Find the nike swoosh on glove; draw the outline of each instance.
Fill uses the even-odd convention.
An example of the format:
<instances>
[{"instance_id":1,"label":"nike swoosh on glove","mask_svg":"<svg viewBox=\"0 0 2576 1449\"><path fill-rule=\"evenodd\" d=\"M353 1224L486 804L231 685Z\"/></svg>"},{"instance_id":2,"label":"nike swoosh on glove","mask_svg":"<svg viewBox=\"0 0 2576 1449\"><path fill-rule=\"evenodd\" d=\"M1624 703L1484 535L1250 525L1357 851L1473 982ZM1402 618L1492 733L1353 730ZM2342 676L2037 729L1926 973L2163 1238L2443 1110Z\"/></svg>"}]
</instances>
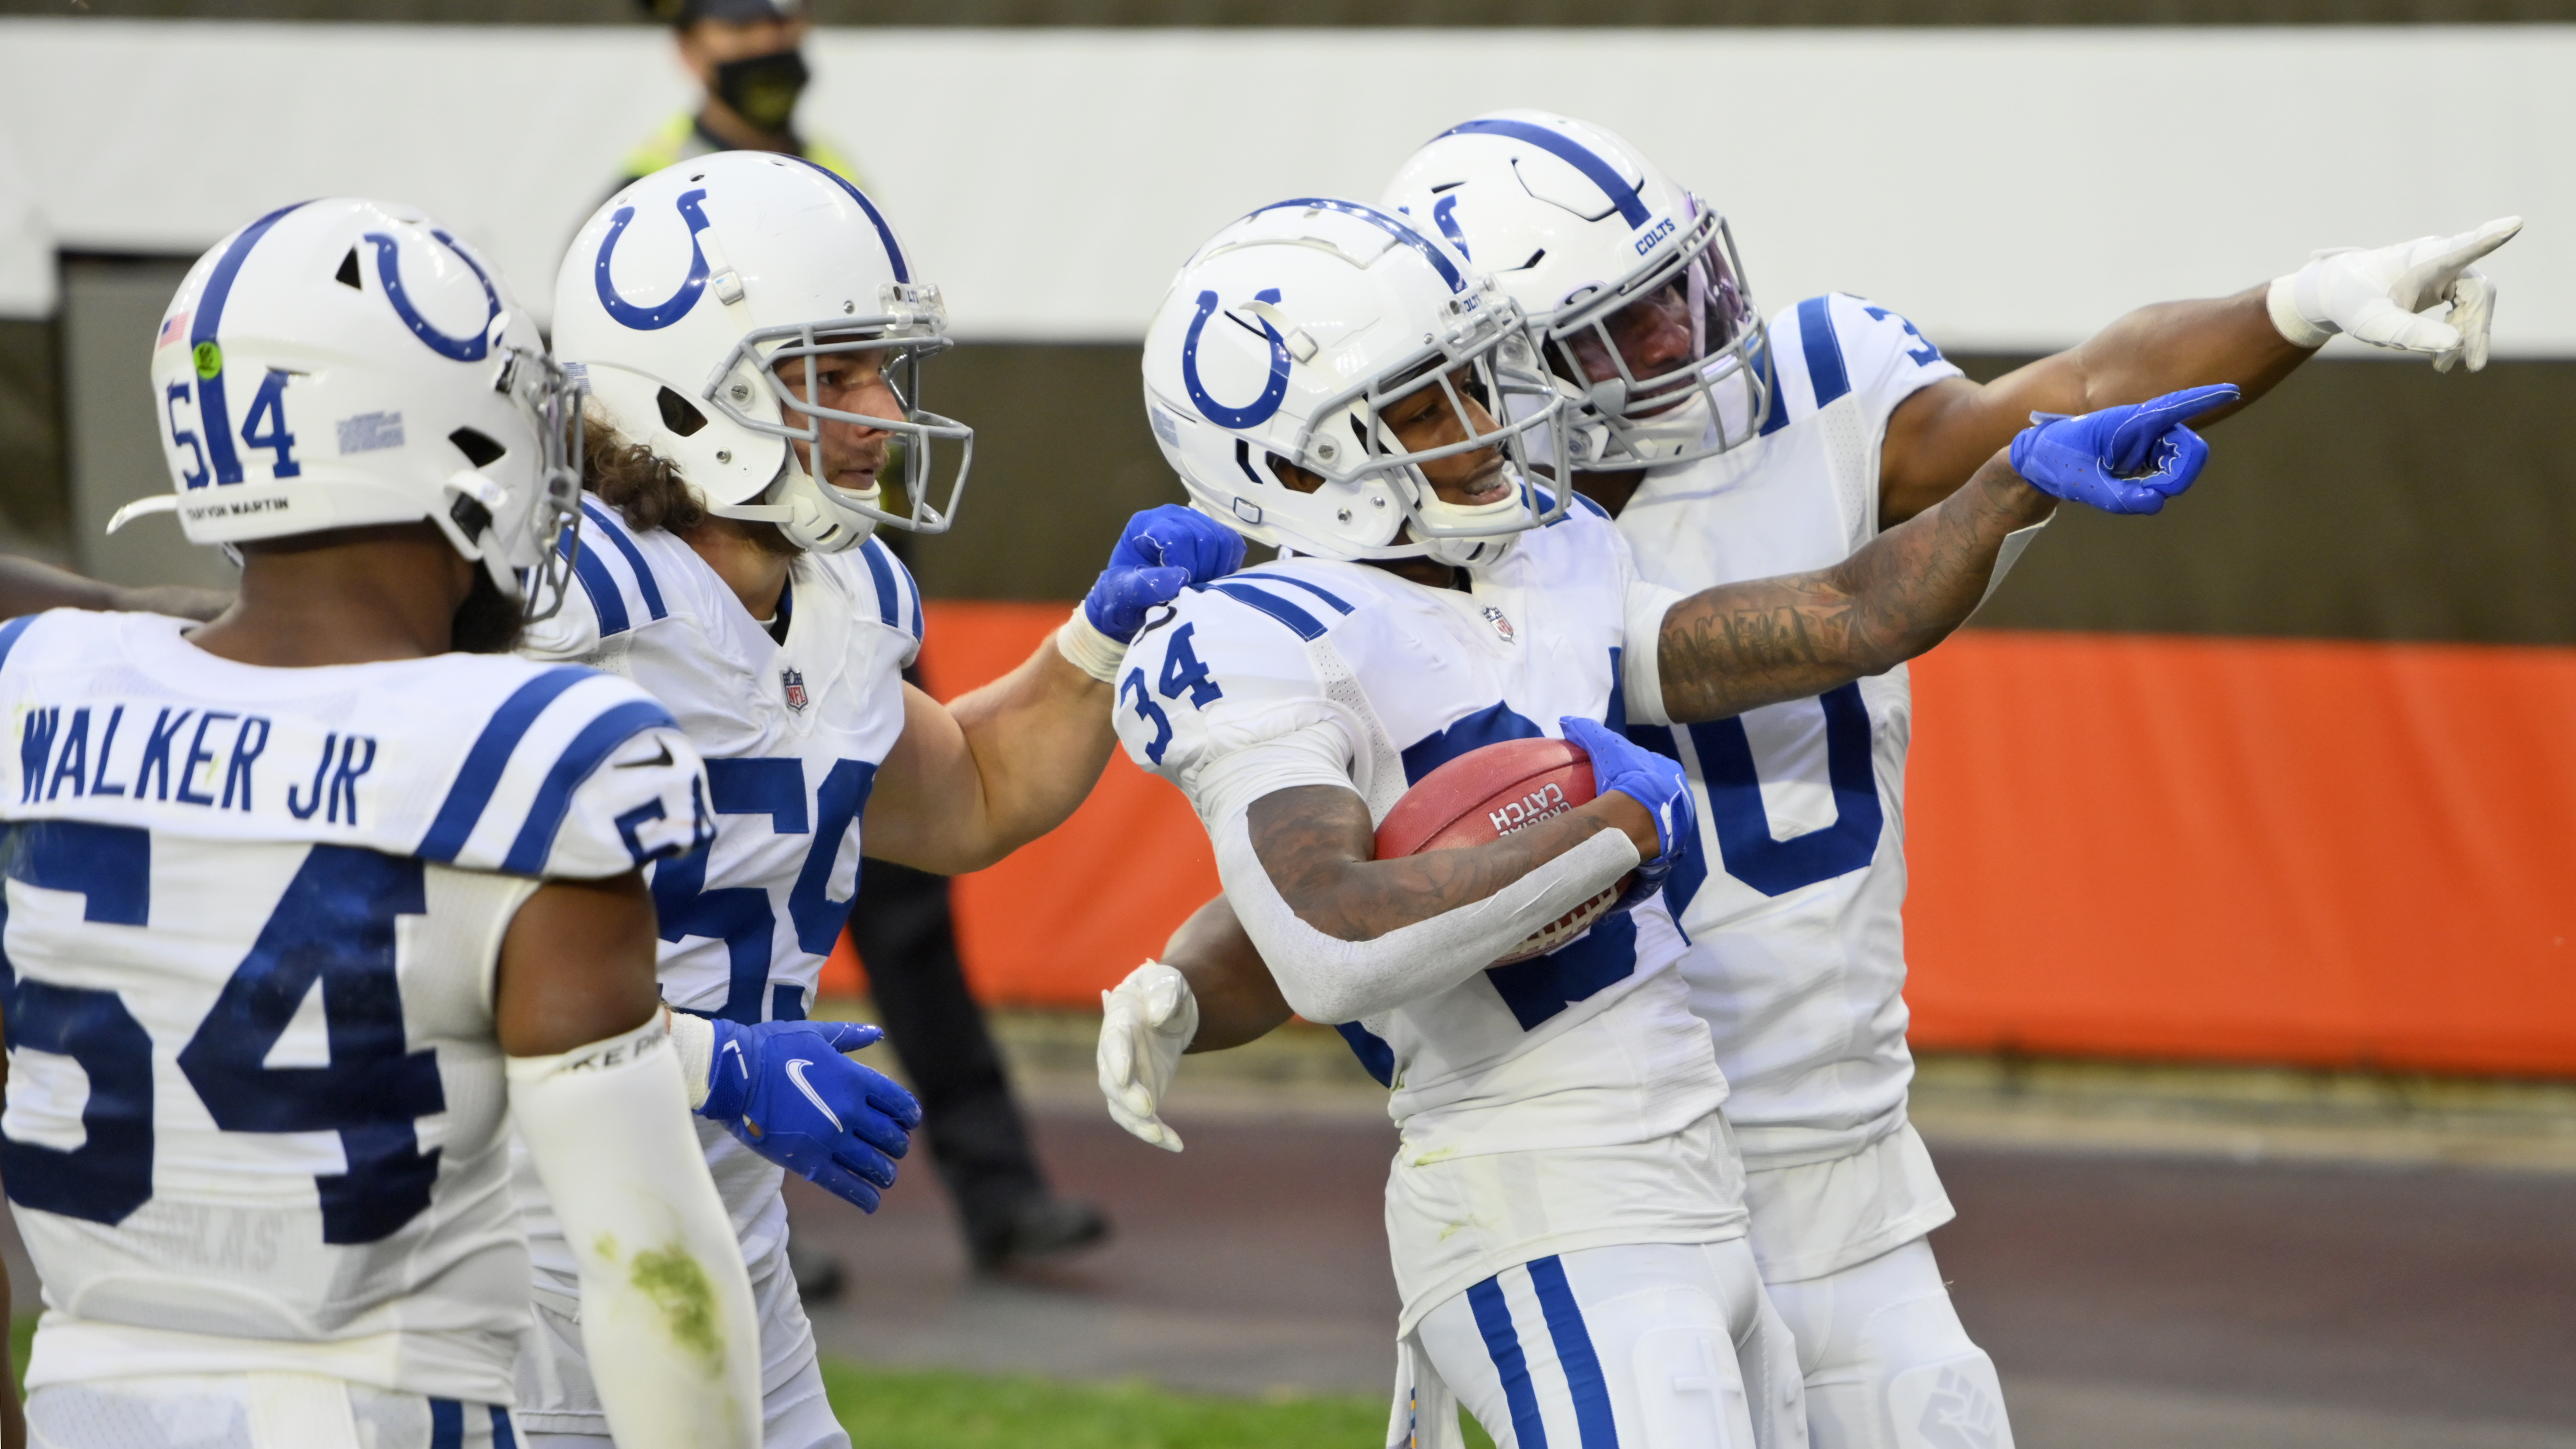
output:
<instances>
[{"instance_id":1,"label":"nike swoosh on glove","mask_svg":"<svg viewBox=\"0 0 2576 1449\"><path fill-rule=\"evenodd\" d=\"M1620 912L1643 902L1659 891L1679 860L1697 849L1696 807L1680 762L1638 745L1598 722L1577 717L1560 718L1562 737L1586 751L1594 773L1596 798L1615 790L1639 801L1654 819L1659 841L1659 856L1638 866L1634 884L1611 909Z\"/></svg>"},{"instance_id":2,"label":"nike swoosh on glove","mask_svg":"<svg viewBox=\"0 0 2576 1449\"><path fill-rule=\"evenodd\" d=\"M717 1019L708 1098L697 1114L722 1123L754 1152L872 1213L897 1177L894 1161L908 1152L910 1131L921 1124L921 1109L911 1094L883 1075L841 1055L871 1045L884 1035L877 1027L839 1022L778 1021L749 1026Z\"/></svg>"},{"instance_id":3,"label":"nike swoosh on glove","mask_svg":"<svg viewBox=\"0 0 2576 1449\"><path fill-rule=\"evenodd\" d=\"M1130 643L1153 608L1171 602L1185 587L1224 576L1240 567L1245 553L1244 537L1232 528L1186 506L1167 504L1137 514L1129 520L1103 571L1084 601L1083 612L1093 627L1118 644Z\"/></svg>"},{"instance_id":4,"label":"nike swoosh on glove","mask_svg":"<svg viewBox=\"0 0 2576 1449\"><path fill-rule=\"evenodd\" d=\"M2510 241L2524 225L2521 217L2507 217L2488 222L2476 230L2447 237L2429 236L2377 249L2343 248L2320 250L2297 272L2274 280L2266 299L2269 312L2285 339L2301 347L2318 348L2338 332L2373 346L2431 354L2437 371L2446 372L2463 359L2472 373L2486 366L2496 287L2473 263ZM2432 316L2433 308L2447 305L2447 316Z\"/></svg>"},{"instance_id":5,"label":"nike swoosh on glove","mask_svg":"<svg viewBox=\"0 0 2576 1449\"><path fill-rule=\"evenodd\" d=\"M2231 383L2180 390L2143 403L2118 406L2079 416L2032 413L2032 424L2010 443L2009 460L2013 470L2040 492L2116 514L2153 514L2195 482L2208 456L2208 444L2183 421L2234 401L2241 391Z\"/></svg>"}]
</instances>

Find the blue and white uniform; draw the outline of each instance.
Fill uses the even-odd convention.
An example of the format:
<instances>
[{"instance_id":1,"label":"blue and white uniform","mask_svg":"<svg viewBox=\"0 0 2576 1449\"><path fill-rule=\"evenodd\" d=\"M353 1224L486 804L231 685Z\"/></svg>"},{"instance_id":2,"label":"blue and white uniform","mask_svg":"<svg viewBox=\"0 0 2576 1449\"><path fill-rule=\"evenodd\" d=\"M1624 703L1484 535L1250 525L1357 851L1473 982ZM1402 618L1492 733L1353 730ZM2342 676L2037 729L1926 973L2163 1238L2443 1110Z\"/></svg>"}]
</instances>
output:
<instances>
[{"instance_id":1,"label":"blue and white uniform","mask_svg":"<svg viewBox=\"0 0 2576 1449\"><path fill-rule=\"evenodd\" d=\"M1413 1388L1439 1402L1444 1380L1504 1444L1589 1443L1600 1414L1635 1428L1668 1408L1643 1400L1628 1357L1642 1330L1672 1327L1715 1354L1734 1383L1736 1356L1758 1338L1759 1297L1742 1243L1741 1174L1722 1114L1728 1086L1676 969L1684 943L1660 903L1645 904L1546 956L1473 974L1458 985L1338 1027L1390 1098L1403 1141L1388 1181L1387 1221ZM1622 663L1634 630L1652 631L1675 596L1640 582L1620 534L1586 501L1554 525L1525 534L1466 590L1428 588L1367 564L1287 558L1191 591L1132 644L1120 682L1117 728L1132 759L1181 787L1220 841L1256 799L1287 788L1321 784L1357 791L1379 822L1410 785L1447 760L1496 741L1559 734L1561 715L1626 722ZM1583 1296L1581 1261L1641 1244L1687 1244L1705 1260L1663 1283L1676 1291L1602 1306Z\"/></svg>"},{"instance_id":2,"label":"blue and white uniform","mask_svg":"<svg viewBox=\"0 0 2576 1449\"><path fill-rule=\"evenodd\" d=\"M1817 1371L1829 1344L1853 1340L1852 1328L1802 1316L1800 1284L1820 1283L1918 1241L1954 1213L1905 1110L1913 1064L1906 1044L1903 807L1912 700L1905 666L1810 699L1775 705L1717 722L1631 730L1632 737L1680 758L1698 795L1703 869L1667 893L1692 944L1681 965L1695 1011L1710 1025L1732 1092L1727 1108L1747 1165L1752 1248L1809 1364L1809 1416L1820 1447L1913 1443L1875 1421L1882 1399L1859 1393L1844 1407ZM1617 520L1645 577L1682 591L1833 566L1878 535L1881 451L1889 416L1916 391L1961 373L1902 316L1843 293L1804 299L1769 323L1776 402L1758 438L1718 456L1649 473ZM1919 1273L1872 1275L1898 1302L1860 1305L1859 1317L1890 1307L1944 1321L1918 1337L1954 1359L1973 1354L1989 1389L1993 1370L1963 1337L1922 1247Z\"/></svg>"},{"instance_id":3,"label":"blue and white uniform","mask_svg":"<svg viewBox=\"0 0 2576 1449\"><path fill-rule=\"evenodd\" d=\"M631 681L662 702L706 761L715 838L706 852L656 868L651 881L663 938L659 965L663 997L676 1009L746 1023L803 1018L856 889L861 820L877 770L903 730L902 670L916 658L923 636L920 596L908 573L877 538L844 553L800 555L783 604L785 642L778 642L688 544L663 530L637 531L595 498L583 499L575 586L559 615L531 630L523 651L540 658L577 660ZM847 1443L824 1401L811 1333L787 1267L783 1170L738 1143L719 1123L695 1123L744 1252L762 1322L768 1449ZM576 1266L524 1156L519 1180L537 1271L539 1333L521 1374L523 1420L535 1433L606 1438L606 1424L580 1351Z\"/></svg>"},{"instance_id":4,"label":"blue and white uniform","mask_svg":"<svg viewBox=\"0 0 2576 1449\"><path fill-rule=\"evenodd\" d=\"M518 1346L528 1323L528 1254L506 1176L504 1068L493 1025L493 968L510 919L545 879L604 879L693 849L706 838L704 774L669 712L628 683L589 669L469 655L315 668L256 668L197 650L176 618L62 611L0 624L0 700L15 747L0 754L8 1088L0 1171L48 1305L27 1370L38 1443L151 1443L187 1424L190 1444L507 1445Z\"/></svg>"}]
</instances>

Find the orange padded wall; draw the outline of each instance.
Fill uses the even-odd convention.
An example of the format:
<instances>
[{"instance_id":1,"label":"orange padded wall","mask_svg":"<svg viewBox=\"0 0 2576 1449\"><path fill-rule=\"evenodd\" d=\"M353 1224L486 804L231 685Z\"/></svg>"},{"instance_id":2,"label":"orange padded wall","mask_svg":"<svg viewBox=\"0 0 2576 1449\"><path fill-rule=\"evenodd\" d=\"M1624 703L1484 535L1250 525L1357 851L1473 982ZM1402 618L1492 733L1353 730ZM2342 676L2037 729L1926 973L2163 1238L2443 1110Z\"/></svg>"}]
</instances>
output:
<instances>
[{"instance_id":1,"label":"orange padded wall","mask_svg":"<svg viewBox=\"0 0 2576 1449\"><path fill-rule=\"evenodd\" d=\"M1977 631L1961 635L1916 665L1917 726L1909 793L1914 1038L1928 1047L2576 1075L2576 650ZM972 984L988 1000L1088 1007L1217 888L1205 839L1179 794L1118 756L1091 801L1057 834L956 885L961 935ZM1015 667L1064 615L1063 605L931 603L927 681L944 698Z\"/></svg>"},{"instance_id":2,"label":"orange padded wall","mask_svg":"<svg viewBox=\"0 0 2576 1449\"><path fill-rule=\"evenodd\" d=\"M1909 793L1913 874L1908 911L1915 1041L1921 1045L2513 1073L2576 1074L2576 649L1969 632L1916 665L1916 737Z\"/></svg>"}]
</instances>

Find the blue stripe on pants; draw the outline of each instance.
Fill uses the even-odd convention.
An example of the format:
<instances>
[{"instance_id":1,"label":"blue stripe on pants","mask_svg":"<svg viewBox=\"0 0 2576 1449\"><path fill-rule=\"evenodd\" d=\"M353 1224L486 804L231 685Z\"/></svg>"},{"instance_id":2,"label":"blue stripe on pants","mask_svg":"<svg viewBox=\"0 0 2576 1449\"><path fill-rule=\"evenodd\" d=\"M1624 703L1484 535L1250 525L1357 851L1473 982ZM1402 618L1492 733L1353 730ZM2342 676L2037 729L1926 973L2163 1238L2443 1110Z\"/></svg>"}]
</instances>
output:
<instances>
[{"instance_id":1,"label":"blue stripe on pants","mask_svg":"<svg viewBox=\"0 0 2576 1449\"><path fill-rule=\"evenodd\" d=\"M1502 1384L1513 1422L1518 1449L1546 1449L1546 1434L1526 1362L1498 1278L1489 1278L1467 1289L1470 1306Z\"/></svg>"},{"instance_id":2,"label":"blue stripe on pants","mask_svg":"<svg viewBox=\"0 0 2576 1449\"><path fill-rule=\"evenodd\" d=\"M1558 1257L1550 1256L1526 1264L1566 1379L1577 1421L1582 1449L1617 1449L1618 1438L1603 1371L1582 1314Z\"/></svg>"}]
</instances>

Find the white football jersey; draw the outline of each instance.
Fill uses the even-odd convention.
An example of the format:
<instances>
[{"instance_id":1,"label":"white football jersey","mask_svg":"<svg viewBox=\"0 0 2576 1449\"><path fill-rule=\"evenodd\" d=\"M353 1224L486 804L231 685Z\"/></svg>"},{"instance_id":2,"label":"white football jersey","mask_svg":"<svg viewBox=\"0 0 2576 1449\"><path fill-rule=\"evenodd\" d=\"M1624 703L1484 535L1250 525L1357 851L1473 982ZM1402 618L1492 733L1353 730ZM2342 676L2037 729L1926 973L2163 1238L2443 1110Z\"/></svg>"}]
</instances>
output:
<instances>
[{"instance_id":1,"label":"white football jersey","mask_svg":"<svg viewBox=\"0 0 2576 1449\"><path fill-rule=\"evenodd\" d=\"M507 1190L504 1063L493 1032L493 969L509 920L544 878L603 879L692 849L708 835L698 759L666 710L629 684L588 669L474 655L291 670L243 665L195 649L178 618L59 611L0 625L0 693L17 749L0 753L8 1087L0 1170L49 1305L29 1369L31 1385L141 1374L303 1372L440 1398L507 1404L528 1301L528 1256Z\"/></svg>"},{"instance_id":2,"label":"white football jersey","mask_svg":"<svg viewBox=\"0 0 2576 1449\"><path fill-rule=\"evenodd\" d=\"M1301 558L1281 560L1188 592L1132 644L1120 679L1117 723L1124 746L1142 768L1178 783L1207 817L1207 770L1233 752L1318 723L1339 732L1353 787L1379 822L1414 780L1471 749L1515 738L1562 737L1561 715L1625 724L1621 669L1628 609L1639 583L1620 535L1587 499L1556 524L1526 533L1498 566L1472 572L1472 591L1429 588L1370 565ZM1489 969L1442 993L1339 1029L1374 1076L1387 1084L1410 1151L1485 1152L1640 1141L1677 1130L1714 1109L1726 1093L1703 1027L1686 1013L1678 993L1642 990L1676 962L1683 943L1660 903L1649 903L1538 959Z\"/></svg>"},{"instance_id":3,"label":"white football jersey","mask_svg":"<svg viewBox=\"0 0 2576 1449\"><path fill-rule=\"evenodd\" d=\"M636 532L613 509L585 496L573 588L561 613L531 631L523 651L547 659L575 659L631 680L669 708L706 763L715 840L706 851L656 867L651 881L660 923L662 993L674 1008L746 1024L803 1018L849 910L860 865L860 822L879 766L902 732L904 714L901 671L916 658L922 636L921 598L908 573L877 538L841 554L800 556L781 607L788 620L783 645L752 617L715 571L682 540L663 530ZM780 1169L740 1145L717 1123L698 1123L724 1201L754 1258L785 1228ZM538 1197L531 1200L539 1263L570 1278L573 1261L548 1234L551 1220Z\"/></svg>"},{"instance_id":4,"label":"white football jersey","mask_svg":"<svg viewBox=\"0 0 2576 1449\"><path fill-rule=\"evenodd\" d=\"M1901 1125L1912 1063L1905 1044L1903 786L1910 727L1910 681L1902 667L1810 699L1766 707L1723 721L1631 732L1685 764L1698 796L1703 853L1679 867L1666 895L1693 944L1682 965L1696 1010L1711 1026L1733 1095L1726 1110L1752 1169L1845 1156ZM1891 411L1921 387L1960 374L1904 317L1840 293L1801 301L1770 322L1776 403L1759 437L1722 455L1649 473L1617 521L1645 578L1682 591L1834 565L1878 534L1880 443Z\"/></svg>"}]
</instances>

